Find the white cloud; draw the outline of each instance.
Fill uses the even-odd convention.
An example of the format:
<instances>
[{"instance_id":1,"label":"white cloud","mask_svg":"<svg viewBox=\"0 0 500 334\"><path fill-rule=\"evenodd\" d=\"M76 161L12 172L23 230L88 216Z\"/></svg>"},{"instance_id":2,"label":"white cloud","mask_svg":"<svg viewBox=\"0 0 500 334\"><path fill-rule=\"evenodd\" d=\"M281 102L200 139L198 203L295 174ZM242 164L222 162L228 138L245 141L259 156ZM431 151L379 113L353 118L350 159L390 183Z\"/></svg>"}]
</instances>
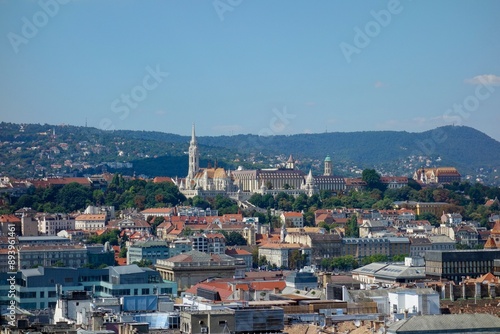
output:
<instances>
[{"instance_id":1,"label":"white cloud","mask_svg":"<svg viewBox=\"0 0 500 334\"><path fill-rule=\"evenodd\" d=\"M491 74L482 74L484 75L479 75L474 77L470 79L466 79L465 82L470 84L477 85L500 85L500 76L498 76Z\"/></svg>"},{"instance_id":2,"label":"white cloud","mask_svg":"<svg viewBox=\"0 0 500 334\"><path fill-rule=\"evenodd\" d=\"M384 83L380 81L376 81L374 85L375 88L381 88L385 86L385 85Z\"/></svg>"}]
</instances>

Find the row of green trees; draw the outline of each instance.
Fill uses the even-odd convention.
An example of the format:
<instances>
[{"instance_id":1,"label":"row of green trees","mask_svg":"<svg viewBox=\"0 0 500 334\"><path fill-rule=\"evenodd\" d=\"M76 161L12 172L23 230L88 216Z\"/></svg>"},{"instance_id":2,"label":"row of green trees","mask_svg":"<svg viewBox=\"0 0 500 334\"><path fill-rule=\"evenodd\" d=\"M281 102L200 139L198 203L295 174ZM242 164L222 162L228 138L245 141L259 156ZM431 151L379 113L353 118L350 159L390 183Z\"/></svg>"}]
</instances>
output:
<instances>
[{"instance_id":1,"label":"row of green trees","mask_svg":"<svg viewBox=\"0 0 500 334\"><path fill-rule=\"evenodd\" d=\"M296 197L281 192L275 196L269 195L253 194L248 201L258 207L266 209L275 209L287 211L304 211L304 222L306 226L314 226L314 211L318 209L329 209L345 207L363 209L392 209L394 201L443 202L448 204L443 208L446 213L459 212L465 219L478 221L486 227L489 215L500 212L500 208L498 204L488 207L484 205L487 199L500 198L500 188L486 186L479 183L472 184L468 182L456 183L437 188L433 187L423 188L413 180L409 179L408 186L396 189L387 189L380 181L380 175L373 169L363 171L362 178L367 184L366 189L362 191L353 191L347 194L336 194L330 191L322 191L318 194L308 197L302 194ZM435 224L439 224L439 218L431 214L425 214L418 218L428 220ZM354 224L349 232L349 236L356 236L357 234ZM269 217L264 216L265 221L271 221Z\"/></svg>"},{"instance_id":2,"label":"row of green trees","mask_svg":"<svg viewBox=\"0 0 500 334\"><path fill-rule=\"evenodd\" d=\"M85 209L89 205L100 205L113 206L117 209L136 208L140 210L155 207L166 207L180 205L192 205L204 208L210 207L219 210L219 214L232 213L238 213L237 203L226 197L220 196L207 200L197 197L188 200L174 184L168 182L156 183L139 179L128 180L117 173L106 189L95 189L76 183L72 183L62 186L52 186L45 188L30 187L27 193L19 197L13 197L7 198L6 203L1 209L3 213L9 213L24 207L30 207L39 212L60 213L67 213Z\"/></svg>"}]
</instances>

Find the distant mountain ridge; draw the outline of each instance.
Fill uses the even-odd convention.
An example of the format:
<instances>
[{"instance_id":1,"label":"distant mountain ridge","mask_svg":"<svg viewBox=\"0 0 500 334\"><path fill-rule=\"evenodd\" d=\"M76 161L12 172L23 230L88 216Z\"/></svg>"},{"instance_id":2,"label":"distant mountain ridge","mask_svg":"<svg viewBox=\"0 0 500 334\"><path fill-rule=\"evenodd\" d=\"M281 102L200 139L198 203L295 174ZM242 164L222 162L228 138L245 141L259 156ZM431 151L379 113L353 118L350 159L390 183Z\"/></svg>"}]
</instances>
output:
<instances>
[{"instance_id":1,"label":"distant mountain ridge","mask_svg":"<svg viewBox=\"0 0 500 334\"><path fill-rule=\"evenodd\" d=\"M428 131L417 133L398 131L337 132L314 134L281 135L265 137L254 135L214 136L197 136L201 157L206 162L218 161L220 165L235 168L240 164L251 166L268 166L276 162L279 157L292 155L301 162L299 168L321 171L323 158L330 154L335 167L341 165L363 168L375 168L387 174L400 175L409 175L417 168L425 165L436 166L456 166L462 174L497 173L500 168L500 142L473 128L464 126L445 126ZM123 130L105 131L87 127L0 123L0 174L8 175L14 169L18 175L25 169L22 163L27 164L26 170L39 163L50 169L53 164L60 164L67 159L96 165L108 161L130 161L134 163L133 172L149 175L184 176L187 172L186 154L190 137L160 132ZM61 143L68 144L69 148L61 148ZM24 143L22 149L18 152L19 143ZM52 138L52 130L57 136Z\"/></svg>"},{"instance_id":2,"label":"distant mountain ridge","mask_svg":"<svg viewBox=\"0 0 500 334\"><path fill-rule=\"evenodd\" d=\"M365 165L374 165L396 160L400 160L412 155L437 157L451 165L463 166L500 167L500 142L473 128L465 126L444 126L432 130L416 133L401 131L336 132L316 134L281 135L265 137L254 135L214 136L197 136L199 144L215 147L223 147L240 154L259 153L273 154L277 155L281 154L318 159L324 158L328 154L338 160L347 160ZM186 143L190 137L157 132L127 131L123 134L139 139L158 140L168 142Z\"/></svg>"}]
</instances>

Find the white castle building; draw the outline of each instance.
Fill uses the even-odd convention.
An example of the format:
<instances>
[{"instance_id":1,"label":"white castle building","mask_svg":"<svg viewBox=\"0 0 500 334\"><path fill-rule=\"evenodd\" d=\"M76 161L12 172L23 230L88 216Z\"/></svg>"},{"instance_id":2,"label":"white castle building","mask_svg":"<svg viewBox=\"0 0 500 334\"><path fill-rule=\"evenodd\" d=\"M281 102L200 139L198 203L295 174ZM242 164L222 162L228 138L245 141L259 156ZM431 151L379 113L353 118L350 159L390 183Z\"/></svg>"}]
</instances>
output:
<instances>
[{"instance_id":1,"label":"white castle building","mask_svg":"<svg viewBox=\"0 0 500 334\"><path fill-rule=\"evenodd\" d=\"M258 169L247 170L240 166L237 170L230 171L217 166L206 168L199 168L199 151L195 131L195 127L193 124L189 150L189 159L188 174L185 179L179 179L173 180L186 197L213 197L219 194L242 200L249 198L253 193L270 194L276 195L279 191L296 196L303 194L310 196L322 190L328 190L342 192L346 190L345 181L343 177L333 175L332 160L328 155L324 161L324 173L320 176L313 176L311 169L308 174L296 169L295 162L291 154L284 168Z\"/></svg>"}]
</instances>

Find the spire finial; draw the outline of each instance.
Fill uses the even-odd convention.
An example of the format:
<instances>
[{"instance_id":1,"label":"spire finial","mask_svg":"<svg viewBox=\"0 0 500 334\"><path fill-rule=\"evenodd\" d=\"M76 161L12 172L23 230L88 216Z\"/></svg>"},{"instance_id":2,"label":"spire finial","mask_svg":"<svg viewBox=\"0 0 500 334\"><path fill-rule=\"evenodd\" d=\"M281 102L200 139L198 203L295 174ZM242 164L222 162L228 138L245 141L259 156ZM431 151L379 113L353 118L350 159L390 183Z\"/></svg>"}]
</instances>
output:
<instances>
[{"instance_id":1,"label":"spire finial","mask_svg":"<svg viewBox=\"0 0 500 334\"><path fill-rule=\"evenodd\" d=\"M195 126L194 122L192 125L192 134L191 143L195 144L196 142Z\"/></svg>"}]
</instances>

